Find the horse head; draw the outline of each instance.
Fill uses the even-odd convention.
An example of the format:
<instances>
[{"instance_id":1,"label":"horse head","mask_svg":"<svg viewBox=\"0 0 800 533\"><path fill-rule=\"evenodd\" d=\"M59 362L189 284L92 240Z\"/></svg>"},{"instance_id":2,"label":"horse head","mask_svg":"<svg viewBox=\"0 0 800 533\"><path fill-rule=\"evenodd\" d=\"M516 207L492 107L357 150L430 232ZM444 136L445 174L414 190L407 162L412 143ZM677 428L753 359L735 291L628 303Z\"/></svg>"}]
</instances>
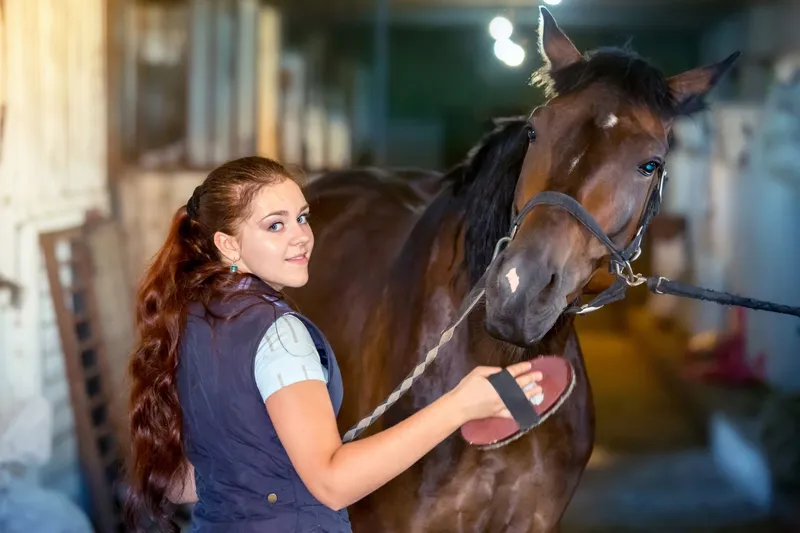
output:
<instances>
[{"instance_id":1,"label":"horse head","mask_svg":"<svg viewBox=\"0 0 800 533\"><path fill-rule=\"evenodd\" d=\"M527 149L514 193L513 208L519 214L530 200L544 191L557 191L574 199L591 215L618 250L625 248L636 235L649 195L659 184L669 146L668 137L675 118L704 109L704 97L739 56L737 52L718 64L697 68L669 78L646 61L628 50L600 49L581 55L547 10L542 7L538 42L545 65L533 75L532 82L544 87L549 100L530 114L527 124ZM568 306L586 293L599 290L598 282L608 270L609 248L593 235L574 215L554 205L535 205L520 222L514 238L488 270L486 282L486 327L491 335L520 346L532 346L549 331Z\"/></svg>"}]
</instances>

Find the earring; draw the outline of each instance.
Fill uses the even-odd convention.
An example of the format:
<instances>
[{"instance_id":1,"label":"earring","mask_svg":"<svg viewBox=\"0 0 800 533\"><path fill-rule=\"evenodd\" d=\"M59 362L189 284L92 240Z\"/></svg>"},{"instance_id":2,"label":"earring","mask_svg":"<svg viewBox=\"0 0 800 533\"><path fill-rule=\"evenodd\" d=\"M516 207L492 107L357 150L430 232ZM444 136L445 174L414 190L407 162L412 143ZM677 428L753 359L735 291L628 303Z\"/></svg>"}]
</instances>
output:
<instances>
[{"instance_id":1,"label":"earring","mask_svg":"<svg viewBox=\"0 0 800 533\"><path fill-rule=\"evenodd\" d=\"M230 267L230 272L232 273L236 273L238 271L238 267L234 264L233 263Z\"/></svg>"}]
</instances>

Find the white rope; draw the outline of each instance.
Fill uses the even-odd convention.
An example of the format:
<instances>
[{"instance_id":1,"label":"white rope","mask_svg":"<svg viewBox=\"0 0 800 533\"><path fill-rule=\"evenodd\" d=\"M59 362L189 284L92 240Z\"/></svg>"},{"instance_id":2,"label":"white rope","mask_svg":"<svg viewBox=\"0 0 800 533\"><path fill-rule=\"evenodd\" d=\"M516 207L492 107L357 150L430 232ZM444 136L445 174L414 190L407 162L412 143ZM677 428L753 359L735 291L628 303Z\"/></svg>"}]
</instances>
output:
<instances>
[{"instance_id":1,"label":"white rope","mask_svg":"<svg viewBox=\"0 0 800 533\"><path fill-rule=\"evenodd\" d=\"M381 416L409 390L413 384L435 360L441 347L451 340L455 330L473 310L485 294L484 281L489 268L506 244L511 241L511 237L503 237L497 243L494 250L492 259L483 275L475 284L465 300L470 303L465 309L462 304L460 317L453 325L443 332L437 345L427 353L425 358L388 397L385 401L381 404L369 415L365 417L347 431L342 439L344 443L350 442L359 436L365 429L376 421Z\"/></svg>"},{"instance_id":2,"label":"white rope","mask_svg":"<svg viewBox=\"0 0 800 533\"><path fill-rule=\"evenodd\" d=\"M481 289L474 297L468 306L453 325L442 333L438 344L428 352L424 360L418 364L402 383L389 395L387 399L374 410L371 414L364 418L346 432L342 440L346 443L355 439L369 426L382 415L408 391L416 380L421 376L429 365L433 363L437 356L440 348L452 339L455 329L469 314L475 307L485 294L485 289Z\"/></svg>"}]
</instances>

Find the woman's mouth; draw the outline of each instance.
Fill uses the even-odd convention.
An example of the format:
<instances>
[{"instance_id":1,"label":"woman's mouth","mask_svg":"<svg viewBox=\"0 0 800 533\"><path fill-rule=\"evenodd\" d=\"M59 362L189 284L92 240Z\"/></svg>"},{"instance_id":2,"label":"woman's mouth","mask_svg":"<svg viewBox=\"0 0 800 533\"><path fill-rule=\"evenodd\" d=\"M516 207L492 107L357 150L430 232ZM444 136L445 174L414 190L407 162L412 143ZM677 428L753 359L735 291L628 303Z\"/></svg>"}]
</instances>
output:
<instances>
[{"instance_id":1,"label":"woman's mouth","mask_svg":"<svg viewBox=\"0 0 800 533\"><path fill-rule=\"evenodd\" d=\"M303 265L308 263L308 258L306 253L304 253L286 259L287 262L298 265Z\"/></svg>"}]
</instances>

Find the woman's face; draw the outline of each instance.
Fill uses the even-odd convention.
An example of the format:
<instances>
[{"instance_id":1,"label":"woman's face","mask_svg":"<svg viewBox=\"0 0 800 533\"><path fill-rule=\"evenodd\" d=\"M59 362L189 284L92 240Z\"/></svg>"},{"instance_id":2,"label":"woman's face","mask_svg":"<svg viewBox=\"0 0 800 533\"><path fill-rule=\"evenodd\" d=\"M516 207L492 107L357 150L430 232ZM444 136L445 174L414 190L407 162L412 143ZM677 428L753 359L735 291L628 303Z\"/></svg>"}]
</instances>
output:
<instances>
[{"instance_id":1,"label":"woman's face","mask_svg":"<svg viewBox=\"0 0 800 533\"><path fill-rule=\"evenodd\" d=\"M309 209L307 202L299 186L291 179L285 179L278 183L264 187L254 198L251 207L251 216L240 226L238 238L231 245L238 245L238 257L220 249L229 260L238 259L235 263L239 271L256 275L277 290L281 290L285 287L301 287L308 282L308 264L314 244L314 237L308 221Z\"/></svg>"}]
</instances>

